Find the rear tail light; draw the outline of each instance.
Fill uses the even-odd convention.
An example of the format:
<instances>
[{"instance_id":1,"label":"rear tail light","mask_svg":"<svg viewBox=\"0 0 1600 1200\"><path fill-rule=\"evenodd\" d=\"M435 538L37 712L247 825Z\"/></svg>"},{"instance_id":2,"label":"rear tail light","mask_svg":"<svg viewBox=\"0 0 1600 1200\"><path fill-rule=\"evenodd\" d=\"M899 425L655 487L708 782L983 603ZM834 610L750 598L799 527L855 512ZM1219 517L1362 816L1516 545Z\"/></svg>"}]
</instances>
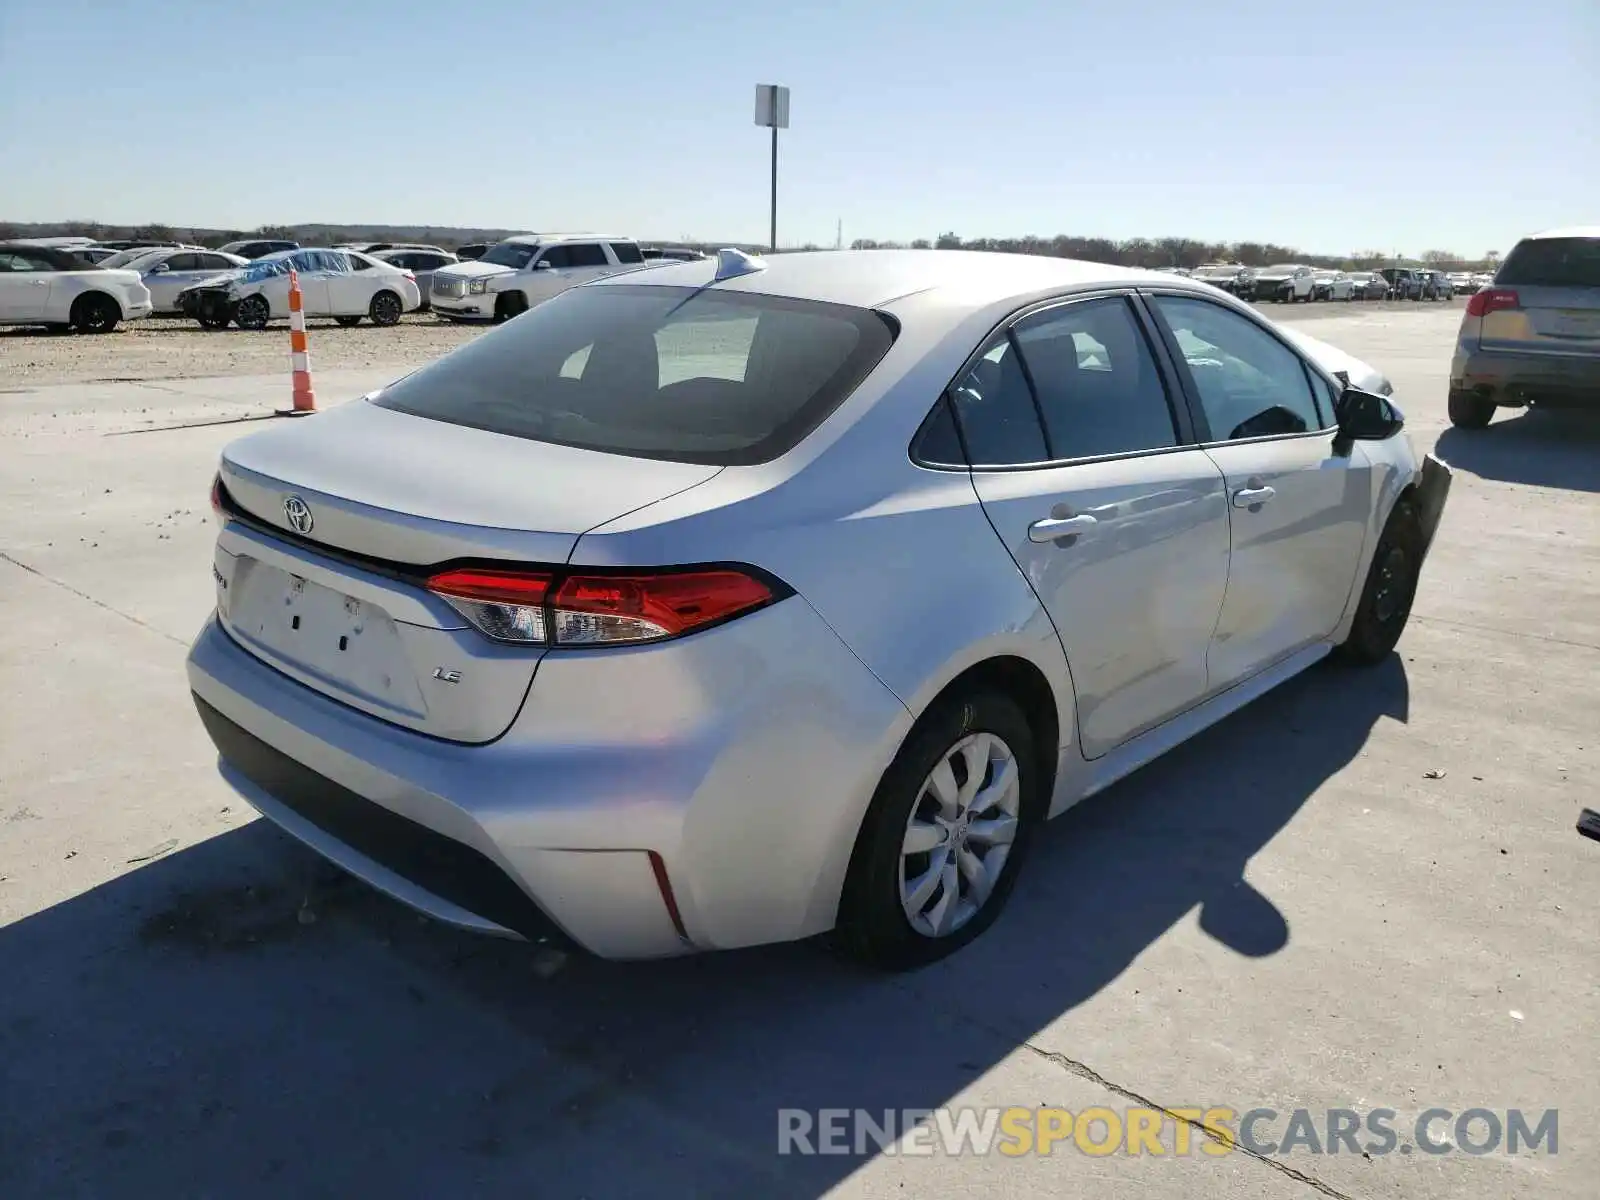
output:
<instances>
[{"instance_id":1,"label":"rear tail light","mask_svg":"<svg viewBox=\"0 0 1600 1200\"><path fill-rule=\"evenodd\" d=\"M1521 307L1518 294L1514 289L1489 287L1476 292L1469 298L1466 311L1469 316L1482 317L1496 311L1517 309Z\"/></svg>"},{"instance_id":2,"label":"rear tail light","mask_svg":"<svg viewBox=\"0 0 1600 1200\"><path fill-rule=\"evenodd\" d=\"M506 571L470 568L450 570L432 576L426 584L483 634L500 642L578 647L653 642L682 636L761 608L788 594L778 586L737 568L720 568L700 570L617 574L561 574L545 571Z\"/></svg>"}]
</instances>

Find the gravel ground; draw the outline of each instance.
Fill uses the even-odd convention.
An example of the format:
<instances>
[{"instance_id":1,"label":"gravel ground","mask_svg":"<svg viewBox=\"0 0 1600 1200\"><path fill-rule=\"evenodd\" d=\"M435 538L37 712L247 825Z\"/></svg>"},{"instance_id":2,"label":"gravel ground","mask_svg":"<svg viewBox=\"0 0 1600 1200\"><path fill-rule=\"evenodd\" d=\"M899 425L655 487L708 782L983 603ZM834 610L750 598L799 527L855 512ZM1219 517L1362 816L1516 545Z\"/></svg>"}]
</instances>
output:
<instances>
[{"instance_id":1,"label":"gravel ground","mask_svg":"<svg viewBox=\"0 0 1600 1200\"><path fill-rule=\"evenodd\" d=\"M31 328L0 330L0 392L29 390L46 384L135 381L267 374L289 368L289 342L287 322L276 322L264 331L205 331L191 321L175 318L152 318L123 325L110 335L54 334ZM308 342L313 370L419 366L474 338L488 326L455 325L426 313L407 315L397 327L382 329L367 324L343 329L330 320L308 321Z\"/></svg>"},{"instance_id":2,"label":"gravel ground","mask_svg":"<svg viewBox=\"0 0 1600 1200\"><path fill-rule=\"evenodd\" d=\"M268 374L288 370L289 342L286 322L276 322L266 330L209 332L182 318L152 318L124 325L110 335L53 334L33 328L0 330L0 394L62 383L121 382ZM451 324L424 312L407 316L395 328L379 329L366 324L346 330L327 320L307 322L313 371L393 367L399 372L425 363L474 338L488 326ZM1465 306L1462 299L1443 304L1410 302L1319 303L1312 305L1264 305L1263 311L1276 319L1294 320L1310 316L1342 316L1391 311L1421 313Z\"/></svg>"}]
</instances>

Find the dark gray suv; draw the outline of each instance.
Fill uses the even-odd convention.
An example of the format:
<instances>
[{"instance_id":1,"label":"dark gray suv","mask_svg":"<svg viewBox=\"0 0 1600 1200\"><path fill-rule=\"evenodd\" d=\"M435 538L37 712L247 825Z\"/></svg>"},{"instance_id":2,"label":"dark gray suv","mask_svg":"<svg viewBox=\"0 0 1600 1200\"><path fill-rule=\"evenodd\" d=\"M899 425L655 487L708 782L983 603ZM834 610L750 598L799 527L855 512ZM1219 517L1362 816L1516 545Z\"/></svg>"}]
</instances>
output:
<instances>
[{"instance_id":1,"label":"dark gray suv","mask_svg":"<svg viewBox=\"0 0 1600 1200\"><path fill-rule=\"evenodd\" d=\"M1489 423L1497 407L1576 406L1600 408L1600 225L1549 231L1521 239L1505 259L1491 284L1469 297L1451 367L1448 412L1453 425L1479 429Z\"/></svg>"}]
</instances>

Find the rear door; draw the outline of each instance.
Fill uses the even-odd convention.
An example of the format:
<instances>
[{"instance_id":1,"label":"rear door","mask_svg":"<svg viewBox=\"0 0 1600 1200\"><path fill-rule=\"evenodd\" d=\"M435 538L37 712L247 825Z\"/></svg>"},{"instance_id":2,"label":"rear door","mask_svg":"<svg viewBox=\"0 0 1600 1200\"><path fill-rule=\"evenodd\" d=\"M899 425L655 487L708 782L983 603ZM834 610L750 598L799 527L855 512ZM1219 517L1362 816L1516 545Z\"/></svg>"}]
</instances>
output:
<instances>
[{"instance_id":1,"label":"rear door","mask_svg":"<svg viewBox=\"0 0 1600 1200\"><path fill-rule=\"evenodd\" d=\"M1371 467L1363 454L1335 447L1334 385L1262 322L1201 297L1156 293L1149 300L1187 380L1204 449L1226 477L1231 528L1231 560L1226 595L1208 656L1208 677L1213 690L1239 682L1329 635L1338 624L1353 585L1370 513L1372 485Z\"/></svg>"},{"instance_id":2,"label":"rear door","mask_svg":"<svg viewBox=\"0 0 1600 1200\"><path fill-rule=\"evenodd\" d=\"M1485 350L1565 358L1600 356L1600 236L1531 238L1518 243L1497 272L1492 288L1516 293L1516 307L1493 306L1481 319L1480 346Z\"/></svg>"},{"instance_id":3,"label":"rear door","mask_svg":"<svg viewBox=\"0 0 1600 1200\"><path fill-rule=\"evenodd\" d=\"M1228 515L1221 471L1189 437L1187 415L1160 367L1140 315L1127 296L1113 295L1064 302L1027 314L998 336L952 390L977 492L992 523L1053 621L1070 663L1082 752L1093 759L1197 702L1207 690L1206 649L1223 601L1229 553Z\"/></svg>"}]
</instances>

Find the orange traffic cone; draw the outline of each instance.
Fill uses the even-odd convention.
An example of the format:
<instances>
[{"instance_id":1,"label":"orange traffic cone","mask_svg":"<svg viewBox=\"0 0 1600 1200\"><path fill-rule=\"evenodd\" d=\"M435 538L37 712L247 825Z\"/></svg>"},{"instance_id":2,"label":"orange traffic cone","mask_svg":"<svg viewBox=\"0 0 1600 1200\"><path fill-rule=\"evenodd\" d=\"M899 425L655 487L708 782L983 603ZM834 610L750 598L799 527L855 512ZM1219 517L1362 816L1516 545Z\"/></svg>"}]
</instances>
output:
<instances>
[{"instance_id":1,"label":"orange traffic cone","mask_svg":"<svg viewBox=\"0 0 1600 1200\"><path fill-rule=\"evenodd\" d=\"M289 308L292 378L292 408L277 411L279 416L300 416L314 414L317 410L311 378L303 309L303 295L299 285L297 272L291 267L289 274Z\"/></svg>"}]
</instances>

